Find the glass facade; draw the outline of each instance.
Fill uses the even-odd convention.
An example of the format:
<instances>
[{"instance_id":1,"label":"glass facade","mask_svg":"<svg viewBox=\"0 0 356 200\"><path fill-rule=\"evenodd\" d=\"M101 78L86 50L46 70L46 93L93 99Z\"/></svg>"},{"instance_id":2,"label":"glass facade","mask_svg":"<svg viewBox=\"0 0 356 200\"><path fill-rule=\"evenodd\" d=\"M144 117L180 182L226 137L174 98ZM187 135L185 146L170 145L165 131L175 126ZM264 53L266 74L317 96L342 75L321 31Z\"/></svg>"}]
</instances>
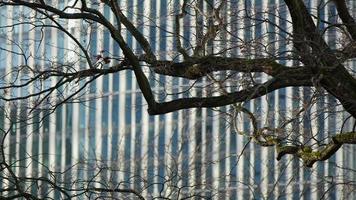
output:
<instances>
[{"instance_id":1,"label":"glass facade","mask_svg":"<svg viewBox=\"0 0 356 200\"><path fill-rule=\"evenodd\" d=\"M232 105L217 110L202 108L183 110L159 116L148 116L147 105L138 88L133 72L127 71L103 76L90 83L86 91L78 95L78 102L61 104L54 112L47 108L35 110L29 116L21 115L29 110L25 106L2 102L10 107L9 118L4 118L6 111L0 113L1 128L13 125L5 143L7 159L15 166L27 166L15 168L16 174L52 178L68 187L77 180L74 186L84 180L91 180L90 184L114 188L131 188L141 192L146 198L161 197L173 198L194 196L217 199L320 199L327 197L334 200L339 197L350 198L356 196L354 186L338 184L354 178L356 174L348 169L354 169L356 164L353 146L345 146L327 161L318 163L311 169L304 168L299 160L288 156L277 162L275 148L266 148L250 142L249 138L235 133L225 114L232 110ZM241 49L233 48L232 44L240 39L246 42L260 38L269 41L268 51L284 56L290 47L283 40L287 35L273 26L255 25L249 20L239 21L242 8L256 14L257 19L266 18L283 29L290 30L292 25L288 23L287 7L279 0L228 0L225 7L225 20L230 22L222 40L208 42L206 52L213 54L227 46L229 50L224 54L237 56L250 53L254 56L261 54L254 49L247 49L245 54ZM75 70L89 68L84 62L72 62L83 58L75 53L77 48L74 42L60 31L51 29L29 31L29 25L16 25L10 37L13 43L7 43L6 35L0 29L0 61L1 85L4 75L11 70L11 66L20 66L24 61L16 55L11 55L2 49L19 50L15 43L24 45L34 53L31 65L45 67L54 66L51 61L72 63ZM172 55L178 44L172 38L174 14L183 1L145 0L119 1L126 15L147 38L158 58L163 59L181 60L180 56ZM306 88L285 88L269 94L265 97L246 102L244 106L258 116L258 127L280 124L291 115L289 109L295 110L301 106L302 99L310 99L313 91ZM306 137L316 130L320 140L335 132L347 116L337 112L337 102L329 96L322 96L317 102L306 114L301 121L289 127L292 133L289 137ZM200 85L209 85L209 80L204 79L194 82L184 79L160 76L145 69L157 98L163 101L171 99L218 93L212 85L200 90ZM82 22L64 24L70 33L80 38L81 43L89 48L90 56L94 57L101 53L105 55L122 59L122 53L108 32L95 23L87 27ZM187 15L181 21L182 46L190 52L192 43L196 42L207 27L202 16ZM42 196L49 195L57 200L64 195L57 191L47 191L49 185L44 184L39 187L31 185L32 193ZM9 91L11 95L44 89L54 84L57 78L53 78L36 87ZM19 10L6 11L6 7L0 7L0 16L5 12L11 13L12 18L0 17L0 26L14 23ZM126 42L138 54L142 50L128 30L123 30ZM250 121L245 114L236 122L240 131L247 132L252 129ZM334 20L335 8L328 4L319 14L323 19ZM209 0L198 3L202 12L212 11L215 1ZM107 7L99 6L99 10L112 22L115 18ZM71 85L64 85L56 94L71 95ZM330 104L330 113L312 114ZM337 36L331 30L326 39L332 44ZM241 74L232 75L228 72L213 75L220 77L232 76L242 78ZM263 13L278 8L279 16ZM264 75L256 74L257 82L265 79ZM229 90L241 89L232 82ZM232 37L227 31L234 32L239 38ZM265 32L278 32L266 37ZM355 62L350 62L350 66L355 68ZM8 179L0 184L10 184ZM193 84L197 86L186 92ZM349 121L346 128L352 128ZM17 78L10 76L9 81ZM11 123L19 119L20 123ZM187 8L190 13L194 8ZM281 63L289 65L286 60ZM48 174L50 170L57 173Z\"/></svg>"}]
</instances>

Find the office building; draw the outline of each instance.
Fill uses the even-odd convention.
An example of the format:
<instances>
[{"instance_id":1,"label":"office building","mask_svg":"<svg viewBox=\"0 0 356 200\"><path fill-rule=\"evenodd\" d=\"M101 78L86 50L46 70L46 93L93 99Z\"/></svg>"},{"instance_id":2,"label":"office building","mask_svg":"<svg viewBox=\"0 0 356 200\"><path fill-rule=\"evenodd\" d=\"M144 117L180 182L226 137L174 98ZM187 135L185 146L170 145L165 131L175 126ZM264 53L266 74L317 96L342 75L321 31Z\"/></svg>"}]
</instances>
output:
<instances>
[{"instance_id":1,"label":"office building","mask_svg":"<svg viewBox=\"0 0 356 200\"><path fill-rule=\"evenodd\" d=\"M232 110L232 105L216 109L198 108L178 111L163 115L149 116L146 103L139 89L133 72L128 70L102 76L88 85L86 90L75 96L75 100L61 105L52 113L47 103L28 114L27 103L37 99L31 98L23 103L1 102L3 111L1 117L3 130L11 129L5 140L5 152L7 161L13 164L15 173L21 176L48 177L66 187L80 188L85 180L91 180L83 185L110 188L129 188L137 190L149 199L154 197L181 198L192 196L219 199L340 199L351 199L356 197L354 182L356 162L354 145L346 145L327 161L316 163L312 169L305 168L299 159L288 156L277 162L275 148L259 146L249 141L248 137L236 133L226 112ZM29 66L45 67L71 63L74 71L88 68L75 42L62 31L54 28L34 28L31 24L16 24L21 21L26 21L33 11L23 7L1 6L0 11L0 48L18 52L22 46L25 52L34 52L28 59ZM268 31L277 33L262 38L281 53L291 48L281 38L287 36L274 26L253 24L248 20L240 20L247 10L256 17L266 18L284 29L291 31L287 9L282 0L231 0L223 7L224 19L227 23L226 33L222 33L219 40L208 42L205 53L216 53L226 48L226 56L244 55L243 50L233 46L237 39L248 41L260 37ZM177 45L173 38L174 26L174 15L183 2L178 0L128 0L119 2L125 14L147 38L158 59L179 59L175 50ZM290 108L302 105L303 99L309 99L315 90L304 88L286 88L271 93L264 97L247 102L243 105L259 116L259 126L280 124L293 113ZM337 111L342 109L332 97L322 95L306 114L301 122L287 127L295 133L316 133L320 140L340 129L348 115ZM78 20L62 20L61 24L87 48L94 61L98 55L122 58L122 53L108 31L95 23L91 24ZM207 94L210 88L200 89L212 81L207 78L195 82L184 79L158 75L148 69L144 68L158 99L163 100ZM12 69L25 63L22 56L8 51L0 50L0 66L2 83L16 79L15 83L20 83L28 76L23 71L16 76ZM204 31L204 16L188 15L181 20L182 45L188 49L199 38L199 26ZM330 2L305 0L312 13L321 5L318 15L325 20L331 20L337 12ZM58 80L55 76L37 87L24 87L4 92L3 96L19 96L51 86ZM39 186L32 184L30 191L41 196L49 195L57 200L64 195L57 190L50 190L50 185L39 182ZM57 98L64 97L83 85L85 81L78 81L67 85L51 94ZM91 5L112 21L116 20L109 8L98 2L92 1ZM123 28L123 33L129 46L139 54L143 51L132 36ZM247 132L251 130L251 124L245 115L236 123L240 131ZM207 0L197 4L202 12L212 12L210 4L217 7L217 1ZM339 39L336 31L325 36L327 41L331 43ZM76 1L60 1L56 6L62 9L68 4ZM354 120L345 122L345 130L352 128ZM12 181L2 178L2 189ZM318 113L324 106L330 106L329 112ZM134 196L111 194L116 197L127 198ZM351 6L356 12L356 2L349 1ZM219 77L228 76L227 72L215 74ZM355 60L347 64L355 70ZM255 79L263 80L268 77L261 75ZM277 14L268 16L264 11ZM225 84L234 86L232 81ZM11 27L4 27L11 24L17 25ZM3 177L9 174L3 171ZM49 19L42 19L48 24ZM3 195L10 194L3 190ZM88 198L83 195L77 198ZM92 198L100 194L92 194ZM237 73L236 78L242 77Z\"/></svg>"}]
</instances>

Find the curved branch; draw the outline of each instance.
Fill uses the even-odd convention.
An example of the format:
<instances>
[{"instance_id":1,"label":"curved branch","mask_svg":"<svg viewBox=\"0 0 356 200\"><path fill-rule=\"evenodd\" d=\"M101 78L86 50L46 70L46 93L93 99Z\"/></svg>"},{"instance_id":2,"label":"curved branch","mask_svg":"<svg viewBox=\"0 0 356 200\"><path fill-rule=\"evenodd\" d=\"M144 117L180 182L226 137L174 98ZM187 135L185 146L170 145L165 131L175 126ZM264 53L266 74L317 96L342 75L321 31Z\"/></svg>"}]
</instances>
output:
<instances>
[{"instance_id":1,"label":"curved branch","mask_svg":"<svg viewBox=\"0 0 356 200\"><path fill-rule=\"evenodd\" d=\"M32 2L16 0L17 1L7 2L2 2L3 5L18 6L25 6L32 9L42 9L55 14L62 18L69 19L89 19L99 23L101 23L101 22L100 18L92 14L88 13L80 12L82 13L67 13L63 11L46 4L38 3L32 3Z\"/></svg>"},{"instance_id":2,"label":"curved branch","mask_svg":"<svg viewBox=\"0 0 356 200\"><path fill-rule=\"evenodd\" d=\"M285 155L290 154L295 155L301 159L303 160L304 164L308 167L312 167L315 162L319 161L323 161L328 159L333 155L340 149L343 144L356 144L356 132L348 132L346 133L340 133L332 137L332 138L331 142L321 149L320 150L312 151L311 147L307 146L300 146L286 145L284 146L280 145L276 147L277 151L277 160L279 160Z\"/></svg>"},{"instance_id":3,"label":"curved branch","mask_svg":"<svg viewBox=\"0 0 356 200\"><path fill-rule=\"evenodd\" d=\"M148 111L151 115L163 114L175 111L182 109L195 108L203 108L201 107L209 108L218 107L249 100L257 98L265 95L275 90L291 86L312 86L311 77L306 74L292 74L292 75L284 77L285 79L274 78L262 84L257 85L240 91L234 92L219 96L209 97L204 97L184 98L162 103L157 103L154 108L149 106Z\"/></svg>"}]
</instances>

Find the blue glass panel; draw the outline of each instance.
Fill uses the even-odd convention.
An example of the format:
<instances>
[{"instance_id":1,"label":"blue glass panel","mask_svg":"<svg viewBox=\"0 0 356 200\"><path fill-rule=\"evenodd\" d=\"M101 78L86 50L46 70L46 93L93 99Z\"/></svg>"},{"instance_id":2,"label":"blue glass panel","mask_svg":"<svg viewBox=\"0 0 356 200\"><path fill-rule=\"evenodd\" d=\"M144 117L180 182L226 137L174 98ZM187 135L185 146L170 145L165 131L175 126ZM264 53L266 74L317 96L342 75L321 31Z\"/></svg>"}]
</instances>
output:
<instances>
[{"instance_id":1,"label":"blue glass panel","mask_svg":"<svg viewBox=\"0 0 356 200\"><path fill-rule=\"evenodd\" d=\"M131 138L131 128L128 124L128 126L125 126L125 135L124 154L124 165L125 181L129 181L130 177L132 176L131 171L131 153L134 153L132 152L131 151L131 147L132 143Z\"/></svg>"},{"instance_id":2,"label":"blue glass panel","mask_svg":"<svg viewBox=\"0 0 356 200\"><path fill-rule=\"evenodd\" d=\"M49 67L52 54L52 42L53 38L51 37L52 33L51 34L51 29L46 29L45 34L44 42L45 42L44 56L45 56L44 58L47 66L45 67Z\"/></svg>"},{"instance_id":3,"label":"blue glass panel","mask_svg":"<svg viewBox=\"0 0 356 200\"><path fill-rule=\"evenodd\" d=\"M108 133L108 115L109 117L108 104L109 104L108 97L106 96L102 98L102 151L102 159L107 160L108 158Z\"/></svg>"},{"instance_id":4,"label":"blue glass panel","mask_svg":"<svg viewBox=\"0 0 356 200\"><path fill-rule=\"evenodd\" d=\"M85 133L86 123L86 112L85 114L86 107L84 103L81 103L79 106L79 125L78 123L79 129L79 134L78 132L79 138L79 156L80 160L84 160L86 158L84 157L86 149L83 147L85 147L86 137Z\"/></svg>"},{"instance_id":5,"label":"blue glass panel","mask_svg":"<svg viewBox=\"0 0 356 200\"><path fill-rule=\"evenodd\" d=\"M6 15L7 11L7 7L6 6L2 6L1 8L0 6L0 26L4 26L7 25L7 19ZM1 34L4 29L0 29L0 34Z\"/></svg>"},{"instance_id":6,"label":"blue glass panel","mask_svg":"<svg viewBox=\"0 0 356 200\"><path fill-rule=\"evenodd\" d=\"M20 53L21 51L21 50L17 44L15 44L19 42L19 34L16 34L14 31L13 33L13 39L12 37L13 42L10 42L11 46L12 49L10 49L14 52ZM13 54L11 55L12 59L12 65L15 67L19 65L20 65L20 61L21 57L18 55Z\"/></svg>"},{"instance_id":7,"label":"blue glass panel","mask_svg":"<svg viewBox=\"0 0 356 200\"><path fill-rule=\"evenodd\" d=\"M250 171L251 165L250 163L251 157L250 153L244 153L244 160L242 169L243 171L244 176L243 177L243 183L248 183L251 177ZM250 130L250 119L246 116L244 116L243 121L243 130L246 131ZM250 199L250 195L248 189L245 189L243 197L243 199ZM246 102L245 105L245 106L249 111L250 109L250 102ZM243 144L245 144L249 141L248 140L245 136L243 139ZM250 150L250 148L248 145L245 150L247 152L251 151Z\"/></svg>"},{"instance_id":8,"label":"blue glass panel","mask_svg":"<svg viewBox=\"0 0 356 200\"><path fill-rule=\"evenodd\" d=\"M165 16L167 16L167 1L161 1L160 6L160 12L159 16L162 16L160 21L159 38L160 39L159 42L160 53L162 56L166 55L165 53L167 44L166 43L166 25L167 19L166 21Z\"/></svg>"},{"instance_id":9,"label":"blue glass panel","mask_svg":"<svg viewBox=\"0 0 356 200\"><path fill-rule=\"evenodd\" d=\"M65 42L65 36L63 32L58 32L57 43L58 48L57 49L57 57L59 61L64 58L64 54Z\"/></svg>"},{"instance_id":10,"label":"blue glass panel","mask_svg":"<svg viewBox=\"0 0 356 200\"><path fill-rule=\"evenodd\" d=\"M56 165L59 166L60 166L61 158L62 157L60 153L62 148L62 140L61 136L62 124L62 114L63 106L59 106L56 110L55 112L56 116L56 144L55 151L57 152L56 155Z\"/></svg>"},{"instance_id":11,"label":"blue glass panel","mask_svg":"<svg viewBox=\"0 0 356 200\"><path fill-rule=\"evenodd\" d=\"M6 60L7 62L6 57L7 57L6 55L7 53L6 48L7 50L6 45L7 41L5 37L1 36L0 37L0 68L4 69L6 66ZM2 73L1 75L3 75Z\"/></svg>"},{"instance_id":12,"label":"blue glass panel","mask_svg":"<svg viewBox=\"0 0 356 200\"><path fill-rule=\"evenodd\" d=\"M153 183L154 181L155 174L154 173L154 157L155 159L154 151L148 151L148 156L147 165L148 163L147 172L147 179L148 183ZM150 116L149 121L149 128L148 143L148 147L149 149L153 149L154 147L154 138L155 140L154 131L154 117L152 116ZM148 190L149 194L153 192L153 187L149 187Z\"/></svg>"},{"instance_id":13,"label":"blue glass panel","mask_svg":"<svg viewBox=\"0 0 356 200\"><path fill-rule=\"evenodd\" d=\"M118 157L118 150L117 146L119 141L119 126L118 128L119 120L119 97L118 95L114 95L113 97L112 110L111 116L112 124L112 131L113 129L112 136L112 159L113 161L117 161Z\"/></svg>"},{"instance_id":14,"label":"blue glass panel","mask_svg":"<svg viewBox=\"0 0 356 200\"><path fill-rule=\"evenodd\" d=\"M95 31L91 33L90 47L90 51L93 57L95 57L98 52L97 49L97 40L98 40L97 36L97 32ZM93 27L94 29L97 27Z\"/></svg>"},{"instance_id":15,"label":"blue glass panel","mask_svg":"<svg viewBox=\"0 0 356 200\"><path fill-rule=\"evenodd\" d=\"M159 126L159 130L158 147L155 148L158 148L158 159L159 163L158 168L158 181L159 183L163 183L164 182L165 170L165 138L164 123L164 119L161 119L158 124L155 125L158 126ZM161 185L160 184L159 189L160 190L163 185Z\"/></svg>"},{"instance_id":16,"label":"blue glass panel","mask_svg":"<svg viewBox=\"0 0 356 200\"><path fill-rule=\"evenodd\" d=\"M132 97L131 94L127 94L125 98L126 99L125 104L125 123L126 125L130 125L131 123L131 117L132 105L131 101Z\"/></svg>"},{"instance_id":17,"label":"blue glass panel","mask_svg":"<svg viewBox=\"0 0 356 200\"><path fill-rule=\"evenodd\" d=\"M205 137L206 143L206 151L205 160L208 162L206 163L211 163L212 161L213 148L212 150L213 142L213 138L214 138L212 130L213 128L213 120L211 116L212 116L213 112L209 109L208 111L207 109L207 115L203 117L206 117L206 139ZM213 184L212 173L212 166L213 165L209 164L206 167L205 173L206 175L206 182L209 186ZM211 191L209 191L209 194L206 195L210 196L211 195Z\"/></svg>"},{"instance_id":18,"label":"blue glass panel","mask_svg":"<svg viewBox=\"0 0 356 200\"><path fill-rule=\"evenodd\" d=\"M156 52L156 48L155 46L157 42L156 33L157 29L156 26L153 21L150 21L149 32L149 41L151 45L152 51ZM157 17L156 4L156 0L151 0L150 16L150 19L153 19Z\"/></svg>"},{"instance_id":19,"label":"blue glass panel","mask_svg":"<svg viewBox=\"0 0 356 200\"><path fill-rule=\"evenodd\" d=\"M104 31L104 48L103 50L105 51L105 55L103 56L111 56L108 53L108 52L110 49L110 33L108 31ZM105 75L107 76L104 76L103 81L103 87L104 93L105 93L109 91L109 76ZM111 64L109 63L108 65L104 65L105 69L106 68Z\"/></svg>"},{"instance_id":20,"label":"blue glass panel","mask_svg":"<svg viewBox=\"0 0 356 200\"><path fill-rule=\"evenodd\" d=\"M95 159L95 153L93 147L97 146L96 145L95 136L95 126L96 116L95 118L96 109L95 100L91 100L89 103L89 122L88 126L89 130L89 148L90 146L89 153L89 159Z\"/></svg>"}]
</instances>

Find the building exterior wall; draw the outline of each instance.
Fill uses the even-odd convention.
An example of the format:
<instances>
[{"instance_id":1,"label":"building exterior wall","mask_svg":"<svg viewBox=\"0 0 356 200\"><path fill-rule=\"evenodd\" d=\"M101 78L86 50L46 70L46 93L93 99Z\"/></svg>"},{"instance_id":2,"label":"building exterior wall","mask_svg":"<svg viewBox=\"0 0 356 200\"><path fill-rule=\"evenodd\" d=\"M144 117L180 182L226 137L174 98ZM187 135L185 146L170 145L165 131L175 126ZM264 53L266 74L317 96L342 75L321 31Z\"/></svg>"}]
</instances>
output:
<instances>
[{"instance_id":1,"label":"building exterior wall","mask_svg":"<svg viewBox=\"0 0 356 200\"><path fill-rule=\"evenodd\" d=\"M221 107L220 112L205 108L185 110L157 116L148 116L147 105L138 88L134 75L130 70L104 76L91 83L85 95L77 98L82 102L63 104L50 114L45 111L37 111L29 116L22 116L22 121L27 121L30 125L22 122L15 124L5 142L7 159L20 165L15 173L36 176L48 176L48 169L58 172L67 172L55 174L58 179L65 182L89 179L97 174L94 185L101 183L109 187L132 188L142 191L149 198L160 194L175 198L179 192L182 197L196 194L217 199L313 199L326 197L330 199L347 198L352 199L355 188L348 185L337 184L346 180L354 180L355 174L346 169L355 167L354 146L345 146L329 160L315 164L312 169L306 169L298 159L288 156L277 162L275 148L265 148L249 142L247 137L236 134L223 112L228 112L233 106ZM158 57L162 59L172 59L176 45L172 37L174 13L181 2L177 0L168 1L160 0L134 0L121 2L127 16L147 37ZM43 42L28 42L28 50L35 51L45 59L30 58L28 64L46 66L51 59L58 60L77 61L79 56L73 52L77 45L59 31L53 29L29 31L27 26L22 25L12 30L6 29L12 33L5 35L23 44L43 34ZM304 88L285 88L267 95L268 98L261 98L249 101L244 106L261 117L259 126L278 124L292 115L290 108L301 106L302 101L294 101L295 98L306 99L312 95L312 90ZM226 20L230 22L226 30L234 32L245 41L260 36L268 30L276 31L274 27L262 26L254 26L242 29L248 21L233 21L241 14L234 11L246 8L252 10L251 13L277 9L282 17L289 19L286 8L280 0L261 0L241 1L228 1L226 8ZM319 107L336 103L331 97L325 96L320 99L301 123L292 125L286 128L298 133L320 132L320 139L340 129L344 120L347 116L343 113L332 114L316 112ZM107 31L98 26L85 27L81 21L72 21L64 24L73 35L84 43L90 43L90 52L94 57L103 50L115 56L122 57L122 53ZM208 91L195 87L188 93L184 91L193 83L183 79L159 76L145 69L159 100L166 100L198 94L205 95ZM199 19L192 17L186 17L181 25L181 33L184 37L183 46L188 47L190 42L194 43L199 35ZM6 117L13 119L25 112L28 108L6 102L1 102L4 107L1 117L4 130L12 124ZM222 33L220 41L212 41L205 51L213 54L224 48L232 47L235 42L231 35ZM20 65L23 60L8 52L5 56L0 50L0 65L2 74L10 73L12 66ZM0 26L16 22L18 12L31 12L22 7L21 11L6 7L1 7L0 15L11 15L5 20L1 17ZM123 30L127 44L139 53L143 51L132 36ZM252 128L245 116L237 122L240 131L248 132ZM288 30L292 27L279 17L255 15L265 17ZM335 9L327 5L322 13L325 19L330 18ZM14 95L41 88L25 88L11 91L7 95ZM284 43L275 42L274 49L287 50L292 48ZM233 48L225 54L232 55L243 55L242 49ZM113 21L114 17L107 8L100 7L100 11ZM17 49L15 45L1 42L5 38L0 38L1 48ZM327 41L333 42L338 37L337 33L328 35ZM40 194L46 194L46 186L33 189ZM87 67L81 62L75 62L73 68L80 69ZM62 90L65 95L71 87L81 87L80 82ZM202 79L196 86L207 84L209 79ZM209 12L208 6L202 2L201 10ZM317 7L317 1L308 1L310 7ZM267 42L278 41L279 38L267 38ZM351 129L353 125L351 121L346 124L346 128ZM58 193L52 192L51 196L59 198ZM356 67L355 61L350 61L350 66ZM53 78L44 84L54 84ZM335 105L329 109L342 109ZM164 96L165 92L177 94ZM260 80L268 78L262 74ZM15 77L3 76L10 80ZM1 184L9 184L5 179ZM227 74L221 73L215 75L222 76ZM356 7L355 2L349 1ZM190 27L198 25L196 29ZM294 63L283 63L289 65Z\"/></svg>"}]
</instances>

